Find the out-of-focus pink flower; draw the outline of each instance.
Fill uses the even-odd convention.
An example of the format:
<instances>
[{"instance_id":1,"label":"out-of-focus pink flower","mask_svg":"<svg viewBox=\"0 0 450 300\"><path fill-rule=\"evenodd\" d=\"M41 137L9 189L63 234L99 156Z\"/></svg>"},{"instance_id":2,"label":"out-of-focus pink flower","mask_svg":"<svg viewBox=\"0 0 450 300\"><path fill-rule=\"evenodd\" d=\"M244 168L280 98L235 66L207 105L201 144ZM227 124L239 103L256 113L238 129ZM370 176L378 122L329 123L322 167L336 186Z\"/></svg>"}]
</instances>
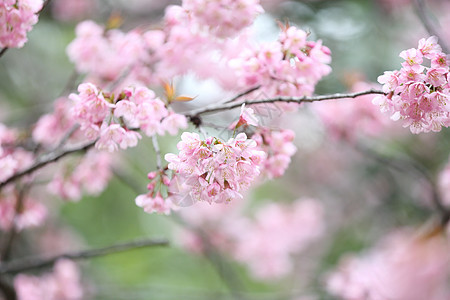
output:
<instances>
[{"instance_id":1,"label":"out-of-focus pink flower","mask_svg":"<svg viewBox=\"0 0 450 300\"><path fill-rule=\"evenodd\" d=\"M236 232L237 241L233 256L240 261L248 266L255 277L263 279L276 278L286 275L291 269L292 265L290 255L298 253L323 234L324 227L323 214L323 209L320 203L315 200L309 199L300 199L291 205L282 205L275 203L270 204L257 211L255 222L248 227Z\"/></svg>"},{"instance_id":2,"label":"out-of-focus pink flower","mask_svg":"<svg viewBox=\"0 0 450 300\"><path fill-rule=\"evenodd\" d=\"M374 97L373 95L362 96L357 99L344 99L332 101L325 103L318 102L313 104L313 108L318 114L331 137L338 139L344 139L350 141L355 141L358 137L362 137L366 136L375 137L379 136L388 129L392 129L391 122L388 117L382 114L377 107L370 104ZM372 88L376 88L376 86L360 81L353 84L351 92L360 92L368 90ZM386 78L387 82L395 77L394 76Z\"/></svg>"},{"instance_id":3,"label":"out-of-focus pink flower","mask_svg":"<svg viewBox=\"0 0 450 300\"><path fill-rule=\"evenodd\" d=\"M11 192L8 196L7 194L0 196L0 228L3 230L8 230L14 225L17 230L22 230L26 228L33 227L41 226L46 219L47 215L47 210L45 206L39 202L29 197L22 199L22 204L20 210L16 212L17 206L17 197Z\"/></svg>"},{"instance_id":4,"label":"out-of-focus pink flower","mask_svg":"<svg viewBox=\"0 0 450 300\"><path fill-rule=\"evenodd\" d=\"M96 0L56 0L52 2L52 15L58 20L66 22L74 21L78 21L84 19L93 13L96 8Z\"/></svg>"},{"instance_id":5,"label":"out-of-focus pink flower","mask_svg":"<svg viewBox=\"0 0 450 300\"><path fill-rule=\"evenodd\" d=\"M342 260L337 269L328 277L327 286L329 292L345 300L384 299L412 300L444 300L450 298L450 290L448 286L449 272L449 243L441 233L424 236L419 236L408 230L404 230L392 234L387 237L369 252L361 256L349 256Z\"/></svg>"},{"instance_id":6,"label":"out-of-focus pink flower","mask_svg":"<svg viewBox=\"0 0 450 300\"><path fill-rule=\"evenodd\" d=\"M20 274L14 278L14 284L17 294L18 300L36 300L40 299L53 300L82 300L84 294L81 283L81 277L76 264L69 260L65 259L62 259L57 261L52 272L39 277L30 275Z\"/></svg>"},{"instance_id":7,"label":"out-of-focus pink flower","mask_svg":"<svg viewBox=\"0 0 450 300\"><path fill-rule=\"evenodd\" d=\"M197 0L182 0L182 7L190 13L199 27L207 27L210 32L217 36L222 38L235 36L240 31L251 24L256 17L264 11L260 5L258 0L221 0L217 1Z\"/></svg>"},{"instance_id":8,"label":"out-of-focus pink flower","mask_svg":"<svg viewBox=\"0 0 450 300\"><path fill-rule=\"evenodd\" d=\"M64 199L75 201L80 200L84 190L87 194L94 195L98 195L105 189L111 177L111 172L112 156L107 152L89 151L75 167L72 166L64 167L56 173L54 177L48 186L50 192ZM72 170L68 174L67 169Z\"/></svg>"},{"instance_id":9,"label":"out-of-focus pink flower","mask_svg":"<svg viewBox=\"0 0 450 300\"><path fill-rule=\"evenodd\" d=\"M282 176L287 169L291 161L291 157L296 153L297 149L293 142L295 135L293 131L288 129L285 129L277 131L262 127L259 127L255 134L251 137L257 142L258 148L268 154L262 157L254 157L261 160L262 174L270 178L274 178Z\"/></svg>"}]
</instances>

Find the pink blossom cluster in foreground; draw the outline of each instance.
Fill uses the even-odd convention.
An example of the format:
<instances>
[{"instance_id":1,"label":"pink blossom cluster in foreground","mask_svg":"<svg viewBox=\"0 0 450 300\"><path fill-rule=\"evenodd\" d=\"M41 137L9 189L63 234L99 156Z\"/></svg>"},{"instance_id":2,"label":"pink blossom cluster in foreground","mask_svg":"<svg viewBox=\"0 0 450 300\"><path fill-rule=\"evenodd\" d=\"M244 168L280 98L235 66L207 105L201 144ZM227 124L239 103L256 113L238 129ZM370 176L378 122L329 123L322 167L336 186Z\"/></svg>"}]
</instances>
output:
<instances>
[{"instance_id":1,"label":"pink blossom cluster in foreground","mask_svg":"<svg viewBox=\"0 0 450 300\"><path fill-rule=\"evenodd\" d=\"M297 149L293 142L296 133L289 129L273 130L263 127L259 127L256 132L252 135L252 139L256 141L258 148L266 153L266 155L261 165L262 174L269 179L279 177L283 175L287 169L291 161L291 157L296 153Z\"/></svg>"},{"instance_id":2,"label":"pink blossom cluster in foreground","mask_svg":"<svg viewBox=\"0 0 450 300\"><path fill-rule=\"evenodd\" d=\"M186 118L169 110L166 106L164 102L155 96L154 92L144 87L126 88L116 97L106 94L90 83L82 83L78 89L79 94L72 94L68 97L74 101L74 106L72 110L72 114L75 120L79 122L86 137L93 140L98 139L94 147L100 150L105 149L111 152L118 150L119 147L123 149L136 146L141 136L136 130L139 129L144 132L147 136L152 136L156 134L162 135L168 132L175 135L179 128L187 128L187 122Z\"/></svg>"},{"instance_id":3,"label":"pink blossom cluster in foreground","mask_svg":"<svg viewBox=\"0 0 450 300\"><path fill-rule=\"evenodd\" d=\"M210 32L219 37L227 37L234 36L243 29L251 24L257 15L264 12L258 0L220 0L216 1L202 0L182 0L182 7L190 13L195 22L197 22L199 27L207 27Z\"/></svg>"},{"instance_id":4,"label":"pink blossom cluster in foreground","mask_svg":"<svg viewBox=\"0 0 450 300\"><path fill-rule=\"evenodd\" d=\"M382 111L386 111L390 113L392 119L397 120L402 119L404 128L409 126L412 133L416 133L434 131L440 131L442 127L448 127L450 124L450 86L449 82L450 78L449 68L450 62L448 55L442 52L441 47L438 45L436 37L433 36L427 39L421 39L417 48L412 48L401 52L399 56L405 60L402 64L402 68L398 71L387 71L383 75L378 77L378 81L383 85L383 91L388 94L375 97L373 103L381 106Z\"/></svg>"},{"instance_id":5,"label":"pink blossom cluster in foreground","mask_svg":"<svg viewBox=\"0 0 450 300\"><path fill-rule=\"evenodd\" d=\"M408 230L393 233L387 237L371 251L361 256L349 256L341 261L336 271L329 275L327 284L329 292L345 300L364 300L368 299L379 300L387 300L391 299L402 300L445 300L450 299L450 291L448 283L450 273L449 256L449 242L441 232L420 236Z\"/></svg>"},{"instance_id":6,"label":"pink blossom cluster in foreground","mask_svg":"<svg viewBox=\"0 0 450 300\"><path fill-rule=\"evenodd\" d=\"M53 272L45 274L41 276L37 276L21 274L17 275L14 279L14 285L17 295L17 300L33 300L37 299L56 300L79 300L83 299L84 292L82 288L80 273L75 263L69 260L64 259L56 262Z\"/></svg>"},{"instance_id":7,"label":"pink blossom cluster in foreground","mask_svg":"<svg viewBox=\"0 0 450 300\"><path fill-rule=\"evenodd\" d=\"M209 137L203 141L197 133L184 132L181 136L181 141L176 145L179 150L179 155L171 153L165 154L165 159L169 162L168 169L173 171L172 180L162 171L149 173L148 177L151 181L147 187L149 191L145 194L140 195L135 199L136 205L143 208L145 212L150 213L156 212L165 214L169 214L171 210L179 206L188 206L200 201L211 203L226 203L238 198L243 199L242 192L248 189L260 174L260 165L265 157L264 152L258 150L256 142L252 139L248 139L245 133L241 133L225 142L215 137ZM161 191L163 187L168 189L164 192L169 196L164 198Z\"/></svg>"},{"instance_id":8,"label":"pink blossom cluster in foreground","mask_svg":"<svg viewBox=\"0 0 450 300\"><path fill-rule=\"evenodd\" d=\"M22 48L27 41L27 34L38 21L38 13L42 7L44 1L40 0L4 0L0 2L0 48Z\"/></svg>"},{"instance_id":9,"label":"pink blossom cluster in foreground","mask_svg":"<svg viewBox=\"0 0 450 300\"><path fill-rule=\"evenodd\" d=\"M174 202L178 204L189 204L201 201L220 203L243 197L242 192L247 190L260 173L259 166L265 156L264 152L258 150L256 142L252 139L248 139L245 133L241 133L225 142L215 137L209 137L203 140L195 133L184 132L181 137L181 141L176 145L179 151L178 155L170 153L165 155L165 159L169 162L168 168L175 172L170 186L169 193Z\"/></svg>"},{"instance_id":10,"label":"pink blossom cluster in foreground","mask_svg":"<svg viewBox=\"0 0 450 300\"><path fill-rule=\"evenodd\" d=\"M208 250L208 243L232 256L236 260L247 266L254 277L260 279L269 280L287 275L292 269L292 256L301 252L313 242L322 236L324 229L323 207L319 201L311 199L299 199L291 203L280 204L276 202L264 205L256 210L253 219L243 215L239 203L232 203L228 205L210 205L202 203L192 208L182 209L181 214L183 218L194 229L189 231L183 231L183 246L194 252L202 252ZM203 240L202 235L207 239Z\"/></svg>"}]
</instances>

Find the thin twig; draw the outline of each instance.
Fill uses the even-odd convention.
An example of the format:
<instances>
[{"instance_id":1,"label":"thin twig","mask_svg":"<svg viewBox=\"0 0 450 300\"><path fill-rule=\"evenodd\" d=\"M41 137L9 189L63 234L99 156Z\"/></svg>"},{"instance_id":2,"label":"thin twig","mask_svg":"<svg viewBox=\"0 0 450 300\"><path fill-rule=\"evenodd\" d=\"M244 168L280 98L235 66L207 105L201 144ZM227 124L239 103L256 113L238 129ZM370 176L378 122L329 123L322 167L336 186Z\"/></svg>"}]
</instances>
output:
<instances>
[{"instance_id":1,"label":"thin twig","mask_svg":"<svg viewBox=\"0 0 450 300\"><path fill-rule=\"evenodd\" d=\"M316 96L292 97L278 97L265 99L251 100L246 100L232 103L218 104L196 109L189 112L185 113L186 116L192 118L203 114L212 113L233 109L242 106L242 104L251 105L255 104L270 103L282 102L291 103L298 103L313 102L329 100L348 98L355 98L361 96L372 94L386 94L380 90L371 89L366 91L353 93L343 94L339 93L333 94Z\"/></svg>"},{"instance_id":2,"label":"thin twig","mask_svg":"<svg viewBox=\"0 0 450 300\"><path fill-rule=\"evenodd\" d=\"M129 189L137 194L142 194L142 186L137 183L135 179L123 172L123 171L116 168L113 168L112 171L115 177L124 183Z\"/></svg>"},{"instance_id":3,"label":"thin twig","mask_svg":"<svg viewBox=\"0 0 450 300\"><path fill-rule=\"evenodd\" d=\"M259 85L254 87L253 87L239 94L238 94L234 97L224 102L225 103L230 103L235 101L244 96L249 94L254 91L258 90L261 86Z\"/></svg>"},{"instance_id":4,"label":"thin twig","mask_svg":"<svg viewBox=\"0 0 450 300\"><path fill-rule=\"evenodd\" d=\"M443 38L436 26L429 17L429 13L424 1L422 0L415 0L414 3L415 9L418 16L425 28L429 34L429 35L438 37L439 41L439 44L442 48L443 52L447 53L448 55L450 49L447 44L445 38Z\"/></svg>"},{"instance_id":5,"label":"thin twig","mask_svg":"<svg viewBox=\"0 0 450 300\"><path fill-rule=\"evenodd\" d=\"M127 251L140 248L160 246L169 246L169 241L165 239L145 239L135 241L117 244L101 248L82 251L78 252L66 253L49 258L36 257L24 258L6 263L0 264L0 274L12 274L31 270L53 265L57 261L64 258L73 260L86 259Z\"/></svg>"},{"instance_id":6,"label":"thin twig","mask_svg":"<svg viewBox=\"0 0 450 300\"><path fill-rule=\"evenodd\" d=\"M13 243L17 235L18 231L17 224L17 220L18 216L23 209L24 203L25 198L31 187L31 183L26 183L18 192L16 196L16 202L14 212L14 216L12 220L11 228L5 234L4 239L1 246L0 253L0 261L5 261L9 260Z\"/></svg>"},{"instance_id":7,"label":"thin twig","mask_svg":"<svg viewBox=\"0 0 450 300\"><path fill-rule=\"evenodd\" d=\"M63 137L59 143L53 151L61 149L64 145L70 138L73 134L74 133L80 128L80 126L79 124L75 124Z\"/></svg>"},{"instance_id":8,"label":"thin twig","mask_svg":"<svg viewBox=\"0 0 450 300\"><path fill-rule=\"evenodd\" d=\"M409 173L411 170L414 171L427 182L431 189L432 193L432 199L434 206L436 210L439 214L441 218L441 223L444 227L450 219L450 210L444 205L440 195L437 188L436 183L432 176L425 167L415 160L410 157L406 158L397 157L395 158L388 158L375 151L370 148L366 147L362 145L357 145L355 148L364 154L381 163L397 171L404 173L405 171Z\"/></svg>"},{"instance_id":9,"label":"thin twig","mask_svg":"<svg viewBox=\"0 0 450 300\"><path fill-rule=\"evenodd\" d=\"M26 175L30 174L39 169L40 169L50 163L55 162L61 158L70 154L82 151L86 151L94 145L96 141L93 141L86 144L79 146L67 149L51 152L39 158L29 167L12 175L4 181L0 183L0 189L12 182Z\"/></svg>"},{"instance_id":10,"label":"thin twig","mask_svg":"<svg viewBox=\"0 0 450 300\"><path fill-rule=\"evenodd\" d=\"M38 14L39 14L50 4L51 0L48 0L44 2L41 8L37 13Z\"/></svg>"},{"instance_id":11,"label":"thin twig","mask_svg":"<svg viewBox=\"0 0 450 300\"><path fill-rule=\"evenodd\" d=\"M0 52L0 56L1 58L4 54L4 53L10 48L7 47L3 48Z\"/></svg>"},{"instance_id":12,"label":"thin twig","mask_svg":"<svg viewBox=\"0 0 450 300\"><path fill-rule=\"evenodd\" d=\"M155 133L152 137L152 141L153 147L155 151L156 157L156 165L158 170L161 170L162 168L162 162L161 153L157 138L156 134Z\"/></svg>"},{"instance_id":13,"label":"thin twig","mask_svg":"<svg viewBox=\"0 0 450 300\"><path fill-rule=\"evenodd\" d=\"M75 69L71 74L67 80L63 90L61 91L60 96L66 96L69 92L74 90L75 88L75 84L79 75L77 71Z\"/></svg>"},{"instance_id":14,"label":"thin twig","mask_svg":"<svg viewBox=\"0 0 450 300\"><path fill-rule=\"evenodd\" d=\"M236 300L240 300L245 299L243 286L238 276L234 271L230 264L225 261L220 253L216 248L210 241L211 239L205 231L200 228L187 223L179 216L174 214L171 219L180 225L198 234L202 241L203 247L203 253L206 259L207 258L221 279L232 295Z\"/></svg>"}]
</instances>

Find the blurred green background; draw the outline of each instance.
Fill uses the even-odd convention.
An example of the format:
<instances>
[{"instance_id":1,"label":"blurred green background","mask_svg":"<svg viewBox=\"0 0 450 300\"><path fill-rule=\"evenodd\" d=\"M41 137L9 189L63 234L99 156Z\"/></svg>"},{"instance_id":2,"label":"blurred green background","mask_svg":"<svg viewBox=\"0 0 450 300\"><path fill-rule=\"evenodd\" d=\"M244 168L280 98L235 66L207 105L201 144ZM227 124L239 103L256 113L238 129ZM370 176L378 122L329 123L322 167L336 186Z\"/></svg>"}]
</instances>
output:
<instances>
[{"instance_id":1,"label":"blurred green background","mask_svg":"<svg viewBox=\"0 0 450 300\"><path fill-rule=\"evenodd\" d=\"M240 296L233 294L218 272L217 265L206 258L185 251L176 245L173 230L180 226L174 216L148 215L133 203L136 195L145 192L147 172L155 168L155 154L150 140L145 140L136 148L121 154L123 161L117 168L119 175L113 178L108 188L98 197L85 197L78 203L64 203L52 211L53 223L73 234L80 243L73 250L99 247L143 237L167 237L173 244L169 247L140 249L81 262L84 281L92 299L252 299L308 299L300 296L316 295L318 299L333 299L324 292L323 277L337 262L343 254L367 248L392 227L419 224L430 216L430 211L418 202L418 177L404 170L394 171L375 160L369 159L351 145L328 139L317 122L295 130L297 134L295 143L299 149L287 174L283 177L260 186L250 193L255 205L273 200L290 202L302 196L316 197L327 207L328 235L298 259L300 263L315 259L318 263L305 283L296 275L270 282L253 280L246 269L222 253L220 262L232 271L242 290ZM343 0L324 1L284 1L274 5L258 21L258 26L271 29L261 32L262 36L276 34L276 20L287 20L310 32L312 40L320 39L331 49L333 73L320 82L316 90L317 94L344 92L348 90L348 81L353 75L373 83L386 70L398 69L401 61L398 54L401 50L417 46L418 39L427 35L410 5L386 5L385 1ZM64 22L54 19L50 7L42 13L39 22L29 34L29 42L21 49L10 49L0 60L0 121L9 126L24 129L35 123L39 116L52 110L52 102L66 91L75 69L65 54L66 47L74 37L75 21ZM384 158L395 160L405 153L425 166L433 174L437 174L447 161L449 149L449 135L445 130L441 133L422 136L404 135L401 140L370 141L369 147L381 153ZM123 28L127 30L142 22L151 23L161 19L164 6L156 0L133 1L144 7L151 7L147 10L135 10L130 2L100 0L92 17L98 23L105 22L112 12L119 12L124 18ZM312 142L341 159L338 170L325 179L319 179L312 168L303 167L314 161L315 149ZM178 137L160 139L161 153L174 152ZM368 190L380 188L386 191L383 199L374 204L367 196ZM436 19L444 17L437 1L430 4L431 12ZM31 238L42 233L45 229L31 229L22 239ZM306 121L311 118L306 107ZM296 121L303 117L291 116ZM50 203L62 201L53 198Z\"/></svg>"}]
</instances>

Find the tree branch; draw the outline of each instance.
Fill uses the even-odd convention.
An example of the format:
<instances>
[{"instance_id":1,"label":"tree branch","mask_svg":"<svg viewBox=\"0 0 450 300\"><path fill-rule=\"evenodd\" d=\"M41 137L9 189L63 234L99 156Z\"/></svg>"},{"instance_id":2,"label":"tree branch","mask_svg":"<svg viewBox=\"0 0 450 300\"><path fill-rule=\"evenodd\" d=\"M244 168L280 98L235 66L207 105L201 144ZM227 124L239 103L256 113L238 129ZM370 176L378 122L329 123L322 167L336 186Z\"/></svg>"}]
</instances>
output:
<instances>
[{"instance_id":1,"label":"tree branch","mask_svg":"<svg viewBox=\"0 0 450 300\"><path fill-rule=\"evenodd\" d=\"M0 56L1 58L4 54L4 53L10 48L7 47L3 48L0 52Z\"/></svg>"},{"instance_id":2,"label":"tree branch","mask_svg":"<svg viewBox=\"0 0 450 300\"><path fill-rule=\"evenodd\" d=\"M261 86L259 85L254 87L253 87L239 94L238 94L232 98L226 101L225 103L230 103L235 101L244 96L249 94L254 91L258 90Z\"/></svg>"},{"instance_id":3,"label":"tree branch","mask_svg":"<svg viewBox=\"0 0 450 300\"><path fill-rule=\"evenodd\" d=\"M55 162L61 158L67 155L78 152L82 151L86 151L94 145L96 141L93 141L86 144L68 149L54 151L42 156L36 160L34 164L27 168L14 174L8 178L4 181L0 183L0 189L12 182L39 169L40 169L50 163Z\"/></svg>"},{"instance_id":4,"label":"tree branch","mask_svg":"<svg viewBox=\"0 0 450 300\"><path fill-rule=\"evenodd\" d=\"M152 137L152 141L153 147L155 151L156 159L156 166L159 172L162 168L162 162L161 153L157 138L156 134L155 133Z\"/></svg>"},{"instance_id":5,"label":"tree branch","mask_svg":"<svg viewBox=\"0 0 450 300\"><path fill-rule=\"evenodd\" d=\"M280 97L255 100L246 100L237 102L223 103L210 106L205 108L201 108L185 113L186 117L193 119L199 119L199 116L204 114L224 111L239 107L243 104L249 105L267 103L275 103L279 102L294 103L312 102L348 98L354 98L365 95L374 94L384 94L384 92L379 90L372 89L366 91L353 93L343 94L338 93L334 94L306 97L308 96L300 97ZM70 149L62 150L51 152L37 160L33 165L13 175L0 184L0 189L6 185L14 181L43 167L49 163L54 162L63 157L69 154L81 151L84 151L92 147L96 141L94 141L84 145ZM241 94L243 95L256 89L255 87Z\"/></svg>"},{"instance_id":6,"label":"tree branch","mask_svg":"<svg viewBox=\"0 0 450 300\"><path fill-rule=\"evenodd\" d=\"M440 221L442 226L446 225L450 219L450 210L444 205L433 177L426 168L417 161L410 157L403 158L399 157L392 158L388 158L369 148L362 145L357 145L355 149L377 161L401 173L415 171L418 176L423 178L428 184L432 192L432 199L434 207L437 212L440 216Z\"/></svg>"},{"instance_id":7,"label":"tree branch","mask_svg":"<svg viewBox=\"0 0 450 300\"><path fill-rule=\"evenodd\" d=\"M282 102L291 103L298 103L313 102L329 100L348 98L358 98L356 97L372 94L386 94L380 90L371 89L366 91L353 93L343 94L339 93L326 95L315 96L291 97L280 97L264 99L252 100L246 100L237 102L227 103L222 103L205 107L206 108L202 108L196 109L184 114L189 118L194 118L204 114L218 112L233 109L242 106L242 104L251 105L255 104L272 103Z\"/></svg>"},{"instance_id":8,"label":"tree branch","mask_svg":"<svg viewBox=\"0 0 450 300\"><path fill-rule=\"evenodd\" d=\"M23 272L52 265L58 260L63 258L75 260L92 258L126 251L146 247L165 246L169 246L169 241L165 239L147 239L143 240L137 240L135 241L117 244L110 246L101 248L82 251L78 252L66 253L50 258L34 257L19 259L6 263L0 264L0 274L7 274Z\"/></svg>"},{"instance_id":9,"label":"tree branch","mask_svg":"<svg viewBox=\"0 0 450 300\"><path fill-rule=\"evenodd\" d=\"M415 0L414 2L414 6L417 14L422 23L427 31L431 36L435 36L438 37L439 41L439 45L441 45L443 52L447 53L448 54L450 50L447 44L445 39L441 36L440 32L433 23L430 19L427 10L425 3L423 0Z\"/></svg>"},{"instance_id":10,"label":"tree branch","mask_svg":"<svg viewBox=\"0 0 450 300\"><path fill-rule=\"evenodd\" d=\"M16 194L16 202L11 227L5 234L4 239L0 247L0 261L5 261L9 260L14 240L18 234L17 221L18 216L23 209L25 198L31 187L31 183L26 183Z\"/></svg>"}]
</instances>

